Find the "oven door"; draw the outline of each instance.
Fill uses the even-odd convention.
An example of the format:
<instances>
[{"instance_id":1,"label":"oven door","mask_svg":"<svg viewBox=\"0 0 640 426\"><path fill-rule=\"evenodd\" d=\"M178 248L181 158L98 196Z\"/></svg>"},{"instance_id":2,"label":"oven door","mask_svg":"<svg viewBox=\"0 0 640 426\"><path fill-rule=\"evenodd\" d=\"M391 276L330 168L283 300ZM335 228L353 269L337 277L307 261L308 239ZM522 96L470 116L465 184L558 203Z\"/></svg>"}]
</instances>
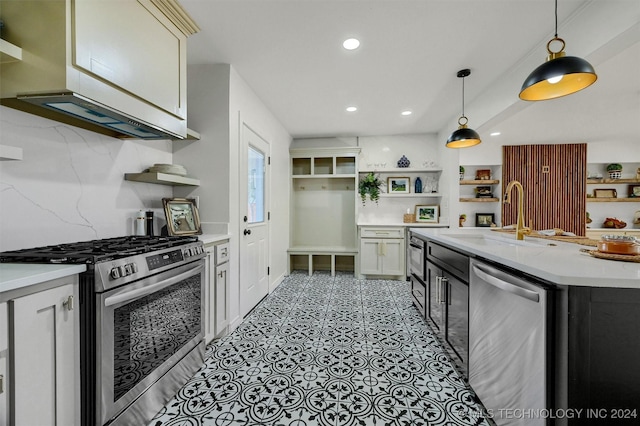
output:
<instances>
[{"instance_id":1,"label":"oven door","mask_svg":"<svg viewBox=\"0 0 640 426\"><path fill-rule=\"evenodd\" d=\"M203 352L203 299L205 276L205 260L202 259L126 285L98 295L97 306L97 383L97 424L103 425L118 415L137 399L184 357L197 347ZM144 411L144 407L135 407L135 411Z\"/></svg>"},{"instance_id":2,"label":"oven door","mask_svg":"<svg viewBox=\"0 0 640 426\"><path fill-rule=\"evenodd\" d=\"M411 237L409 244L409 269L410 275L414 275L424 282L425 280L425 253L424 249L425 245L425 241L415 237Z\"/></svg>"}]
</instances>

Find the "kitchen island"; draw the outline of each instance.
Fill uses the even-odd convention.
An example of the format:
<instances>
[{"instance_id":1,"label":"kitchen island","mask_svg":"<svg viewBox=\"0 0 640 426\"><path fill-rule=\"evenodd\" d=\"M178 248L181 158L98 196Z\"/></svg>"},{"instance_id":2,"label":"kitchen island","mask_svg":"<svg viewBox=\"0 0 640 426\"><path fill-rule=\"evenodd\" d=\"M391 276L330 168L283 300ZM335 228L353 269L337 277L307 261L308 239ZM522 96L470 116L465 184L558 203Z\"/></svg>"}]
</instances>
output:
<instances>
[{"instance_id":1,"label":"kitchen island","mask_svg":"<svg viewBox=\"0 0 640 426\"><path fill-rule=\"evenodd\" d=\"M460 343L466 341L469 352L468 360L469 382L485 405L496 417L497 424L530 425L640 424L640 371L636 357L640 350L640 263L597 259L579 250L592 247L542 238L526 237L521 241L516 240L515 235L488 230L411 229L411 234L427 241L427 261L438 262L438 258L430 259L432 252L437 255L444 248L468 257L470 276L465 299L459 295L438 308L449 311L450 307L462 303L467 307L468 317L447 316L447 322L468 321L468 336L455 336ZM513 283L522 280L531 283L530 290L540 289L532 304L517 302L524 299L513 296L503 297L506 291L497 290L509 274ZM480 386L491 382L509 390L509 395L497 402L493 398L498 392L495 386L488 391ZM427 274L425 305L430 309L433 304L431 288L439 283ZM529 400L520 395L540 394L540 405L529 404ZM505 385L499 383L507 375L514 379ZM540 312L534 317L525 317L533 308ZM440 293L447 295L453 290L445 287ZM532 292L520 290L521 294L531 298ZM533 373L533 362L543 367ZM523 347L528 348L522 353L513 352ZM496 271L489 274L483 273L483 269ZM487 286L492 280L498 287ZM532 389L534 380L539 385Z\"/></svg>"},{"instance_id":2,"label":"kitchen island","mask_svg":"<svg viewBox=\"0 0 640 426\"><path fill-rule=\"evenodd\" d=\"M466 253L473 257L478 257L495 262L516 270L558 285L624 288L640 289L640 263L607 260L595 258L579 250L590 247L578 244L525 236L524 241L517 241L514 235L497 232L490 229L484 230L475 229L470 230L411 228L411 232Z\"/></svg>"}]
</instances>

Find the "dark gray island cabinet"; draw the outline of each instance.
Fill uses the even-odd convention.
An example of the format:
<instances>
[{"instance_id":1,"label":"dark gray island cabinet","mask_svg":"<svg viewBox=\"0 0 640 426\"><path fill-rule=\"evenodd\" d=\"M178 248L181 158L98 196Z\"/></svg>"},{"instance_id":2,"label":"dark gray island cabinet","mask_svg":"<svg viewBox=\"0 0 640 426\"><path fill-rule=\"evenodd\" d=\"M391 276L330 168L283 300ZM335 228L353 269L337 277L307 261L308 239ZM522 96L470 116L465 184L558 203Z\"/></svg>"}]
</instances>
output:
<instances>
[{"instance_id":1,"label":"dark gray island cabinet","mask_svg":"<svg viewBox=\"0 0 640 426\"><path fill-rule=\"evenodd\" d=\"M622 288L569 286L561 288L561 292L567 292L567 304L558 309L560 315L566 315L566 341L567 349L565 354L559 353L558 373L567 373L566 399L560 404L577 412L583 410L579 418L568 419L568 425L640 425L640 278L638 288ZM560 341L559 347L564 346L565 342ZM561 375L558 381L563 381ZM562 333L558 338L563 339Z\"/></svg>"},{"instance_id":2,"label":"dark gray island cabinet","mask_svg":"<svg viewBox=\"0 0 640 426\"><path fill-rule=\"evenodd\" d=\"M426 241L425 266L426 301L425 318L473 389L474 377L494 378L497 385L488 392L480 387L474 390L497 425L614 425L640 425L640 264L596 259L580 253L580 246L567 243L515 242L489 232L457 232L453 230L425 230L413 228L410 232ZM491 282L523 280L544 291L544 305L538 318L543 318L543 336L536 330L535 344L522 353L496 342L534 341L533 331L523 328L522 339L513 333L529 310L526 305L506 298L499 302L489 297L496 292L479 287L476 277L478 265L485 281ZM510 383L509 395L495 404L494 391L503 383ZM489 347L486 357L474 355L479 344ZM498 372L485 372L487 365L498 365ZM517 381L504 380L506 374L524 379ZM501 321L486 325L485 318L497 318ZM543 395L533 403L530 395ZM477 362L497 358L499 362ZM539 372L532 364L543 365ZM519 291L531 298L533 293ZM479 311L486 312L484 316L475 315ZM503 334L513 336L508 339L502 338ZM544 350L538 350L538 345L544 345ZM541 356L545 362L536 362Z\"/></svg>"}]
</instances>

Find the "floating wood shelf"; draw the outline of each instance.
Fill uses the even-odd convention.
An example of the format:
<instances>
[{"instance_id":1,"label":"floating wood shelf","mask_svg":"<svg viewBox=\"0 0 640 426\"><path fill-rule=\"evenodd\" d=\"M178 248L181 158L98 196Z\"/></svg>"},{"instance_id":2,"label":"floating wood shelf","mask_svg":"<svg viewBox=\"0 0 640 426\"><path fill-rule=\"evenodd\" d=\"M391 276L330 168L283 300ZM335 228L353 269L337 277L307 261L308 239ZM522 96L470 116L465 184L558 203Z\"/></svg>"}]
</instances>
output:
<instances>
[{"instance_id":1,"label":"floating wood shelf","mask_svg":"<svg viewBox=\"0 0 640 426\"><path fill-rule=\"evenodd\" d=\"M586 183L589 184L640 184L640 179L587 179Z\"/></svg>"},{"instance_id":2,"label":"floating wood shelf","mask_svg":"<svg viewBox=\"0 0 640 426\"><path fill-rule=\"evenodd\" d=\"M501 182L498 180L460 180L460 185L489 185L498 184Z\"/></svg>"},{"instance_id":3,"label":"floating wood shelf","mask_svg":"<svg viewBox=\"0 0 640 426\"><path fill-rule=\"evenodd\" d=\"M626 198L610 198L598 197L600 198L592 197L587 197L586 200L588 202L640 202L640 197Z\"/></svg>"},{"instance_id":4,"label":"floating wood shelf","mask_svg":"<svg viewBox=\"0 0 640 426\"><path fill-rule=\"evenodd\" d=\"M147 173L125 173L125 180L164 185L177 186L199 186L200 182L199 180L187 177L163 173L145 172Z\"/></svg>"},{"instance_id":5,"label":"floating wood shelf","mask_svg":"<svg viewBox=\"0 0 640 426\"><path fill-rule=\"evenodd\" d=\"M460 198L459 201L462 202L498 202L501 201L497 198Z\"/></svg>"}]
</instances>

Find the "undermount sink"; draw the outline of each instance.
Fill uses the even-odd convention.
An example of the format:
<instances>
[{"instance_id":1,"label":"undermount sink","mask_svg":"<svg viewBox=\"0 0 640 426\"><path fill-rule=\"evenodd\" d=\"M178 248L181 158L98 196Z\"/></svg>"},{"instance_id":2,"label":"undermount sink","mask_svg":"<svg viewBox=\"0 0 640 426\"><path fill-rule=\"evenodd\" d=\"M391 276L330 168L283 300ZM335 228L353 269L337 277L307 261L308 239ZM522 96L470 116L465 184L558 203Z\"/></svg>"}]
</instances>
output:
<instances>
[{"instance_id":1,"label":"undermount sink","mask_svg":"<svg viewBox=\"0 0 640 426\"><path fill-rule=\"evenodd\" d=\"M483 246L519 246L542 247L553 245L544 240L532 238L525 238L525 240L517 240L514 235L501 235L469 234L441 234L444 236L466 242L471 244Z\"/></svg>"}]
</instances>

